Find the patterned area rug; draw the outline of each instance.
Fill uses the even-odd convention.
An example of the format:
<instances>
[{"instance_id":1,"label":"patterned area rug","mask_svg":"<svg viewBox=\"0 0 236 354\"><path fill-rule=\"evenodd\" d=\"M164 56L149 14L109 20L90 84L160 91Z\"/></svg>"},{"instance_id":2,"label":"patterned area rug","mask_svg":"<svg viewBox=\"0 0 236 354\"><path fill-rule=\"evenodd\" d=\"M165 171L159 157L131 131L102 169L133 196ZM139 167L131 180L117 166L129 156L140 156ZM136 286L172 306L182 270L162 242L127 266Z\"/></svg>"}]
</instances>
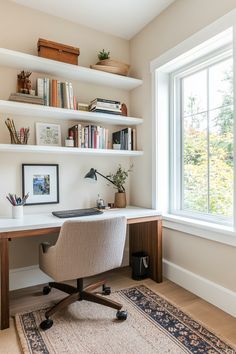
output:
<instances>
[{"instance_id":1,"label":"patterned area rug","mask_svg":"<svg viewBox=\"0 0 236 354\"><path fill-rule=\"evenodd\" d=\"M143 285L116 292L109 296L116 301L121 302L128 311L128 319L122 323L114 319L115 312L111 309L84 301L72 304L66 309L54 315L54 324L52 328L44 332L39 329L39 324L44 318L45 309L41 309L31 312L15 315L16 325L22 348L24 353L43 354L55 353L80 354L136 354L140 353L145 354L166 354L194 353L215 354L219 353L230 354L236 354L236 350L169 302Z\"/></svg>"}]
</instances>

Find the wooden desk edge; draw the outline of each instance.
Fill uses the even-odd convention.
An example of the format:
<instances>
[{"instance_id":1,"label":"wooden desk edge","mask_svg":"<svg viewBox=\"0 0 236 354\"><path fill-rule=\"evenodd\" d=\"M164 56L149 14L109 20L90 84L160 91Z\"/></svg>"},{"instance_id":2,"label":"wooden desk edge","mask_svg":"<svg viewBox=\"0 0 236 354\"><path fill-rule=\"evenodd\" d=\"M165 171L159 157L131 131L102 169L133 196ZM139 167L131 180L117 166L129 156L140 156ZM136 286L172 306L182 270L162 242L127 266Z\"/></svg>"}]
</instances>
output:
<instances>
[{"instance_id":1,"label":"wooden desk edge","mask_svg":"<svg viewBox=\"0 0 236 354\"><path fill-rule=\"evenodd\" d=\"M5 239L25 237L34 236L46 235L48 234L57 233L60 231L61 227L49 227L45 228L35 229L30 229L14 230L0 233L0 239Z\"/></svg>"},{"instance_id":2,"label":"wooden desk edge","mask_svg":"<svg viewBox=\"0 0 236 354\"><path fill-rule=\"evenodd\" d=\"M29 229L15 230L0 232L0 239L6 239L22 237L37 236L50 234L57 233L60 231L61 227L57 227L50 227L35 229ZM161 220L161 216L156 215L158 216L137 217L127 219L127 225L140 223Z\"/></svg>"},{"instance_id":3,"label":"wooden desk edge","mask_svg":"<svg viewBox=\"0 0 236 354\"><path fill-rule=\"evenodd\" d=\"M148 222L155 221L161 221L162 219L163 218L159 215L154 216L140 217L136 217L128 219L127 218L127 223L128 225L133 224Z\"/></svg>"}]
</instances>

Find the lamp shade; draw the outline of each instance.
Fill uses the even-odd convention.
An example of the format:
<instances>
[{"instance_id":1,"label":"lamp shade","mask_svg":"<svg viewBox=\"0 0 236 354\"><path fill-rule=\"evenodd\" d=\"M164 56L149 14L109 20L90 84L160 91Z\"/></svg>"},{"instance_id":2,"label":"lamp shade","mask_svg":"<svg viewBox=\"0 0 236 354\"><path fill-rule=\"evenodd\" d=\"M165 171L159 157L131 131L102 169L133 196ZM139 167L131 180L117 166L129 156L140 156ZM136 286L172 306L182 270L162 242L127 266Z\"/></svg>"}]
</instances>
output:
<instances>
[{"instance_id":1,"label":"lamp shade","mask_svg":"<svg viewBox=\"0 0 236 354\"><path fill-rule=\"evenodd\" d=\"M97 179L96 170L93 168L91 168L89 172L86 174L84 178L87 178L97 181Z\"/></svg>"},{"instance_id":2,"label":"lamp shade","mask_svg":"<svg viewBox=\"0 0 236 354\"><path fill-rule=\"evenodd\" d=\"M105 179L111 183L116 186L114 182L106 176L102 174L93 168L91 168L89 172L86 174L84 178L89 179L92 181L97 181L97 174Z\"/></svg>"}]
</instances>

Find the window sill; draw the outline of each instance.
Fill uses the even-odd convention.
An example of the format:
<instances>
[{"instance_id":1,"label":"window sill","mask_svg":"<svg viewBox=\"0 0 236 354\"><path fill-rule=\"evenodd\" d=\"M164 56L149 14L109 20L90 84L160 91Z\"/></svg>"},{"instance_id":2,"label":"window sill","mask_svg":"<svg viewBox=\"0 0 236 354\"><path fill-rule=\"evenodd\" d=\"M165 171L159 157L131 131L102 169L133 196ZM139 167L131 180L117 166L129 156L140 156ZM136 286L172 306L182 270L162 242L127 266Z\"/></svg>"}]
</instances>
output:
<instances>
[{"instance_id":1,"label":"window sill","mask_svg":"<svg viewBox=\"0 0 236 354\"><path fill-rule=\"evenodd\" d=\"M219 242L228 245L236 247L236 233L233 227L219 225L203 221L188 218L170 214L163 214L163 226L166 228L197 236L213 241Z\"/></svg>"}]
</instances>

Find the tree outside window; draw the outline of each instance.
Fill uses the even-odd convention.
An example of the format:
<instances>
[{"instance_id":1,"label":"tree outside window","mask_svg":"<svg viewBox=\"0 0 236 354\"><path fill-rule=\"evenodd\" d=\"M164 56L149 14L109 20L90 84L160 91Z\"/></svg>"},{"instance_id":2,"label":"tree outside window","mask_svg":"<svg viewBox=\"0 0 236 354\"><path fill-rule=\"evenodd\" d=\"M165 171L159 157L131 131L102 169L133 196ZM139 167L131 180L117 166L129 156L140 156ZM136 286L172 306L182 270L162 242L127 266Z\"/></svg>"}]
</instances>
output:
<instances>
[{"instance_id":1,"label":"tree outside window","mask_svg":"<svg viewBox=\"0 0 236 354\"><path fill-rule=\"evenodd\" d=\"M181 139L182 143L181 194L182 198L181 205L182 210L186 210L213 215L217 215L229 218L233 216L233 62L232 58L228 58L205 68L181 79L182 107L181 111L182 133Z\"/></svg>"}]
</instances>

